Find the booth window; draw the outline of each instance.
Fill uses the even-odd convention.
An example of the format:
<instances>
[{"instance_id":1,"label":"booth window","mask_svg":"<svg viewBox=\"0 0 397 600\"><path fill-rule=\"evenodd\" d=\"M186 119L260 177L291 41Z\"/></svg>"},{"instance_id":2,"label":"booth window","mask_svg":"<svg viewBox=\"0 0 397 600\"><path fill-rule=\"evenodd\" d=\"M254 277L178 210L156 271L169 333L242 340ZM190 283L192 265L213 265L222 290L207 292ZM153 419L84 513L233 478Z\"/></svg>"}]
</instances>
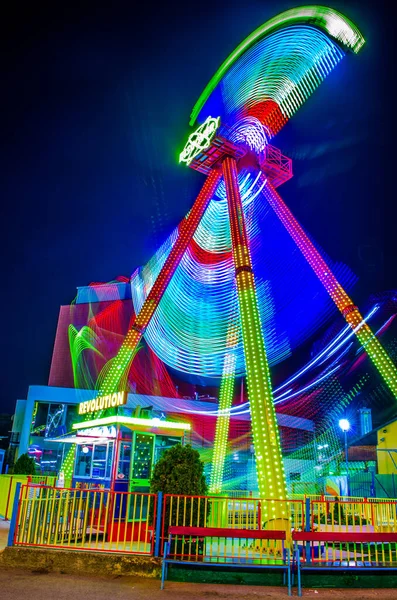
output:
<instances>
[{"instance_id":1,"label":"booth window","mask_svg":"<svg viewBox=\"0 0 397 600\"><path fill-rule=\"evenodd\" d=\"M77 450L77 454L75 468L75 476L84 478L101 479L110 478L111 474L111 469L113 454L113 441L106 444L93 442L89 444L79 445Z\"/></svg>"},{"instance_id":2,"label":"booth window","mask_svg":"<svg viewBox=\"0 0 397 600\"><path fill-rule=\"evenodd\" d=\"M129 479L130 472L131 454L131 442L121 442L120 446L119 459L117 478L120 479Z\"/></svg>"},{"instance_id":3,"label":"booth window","mask_svg":"<svg viewBox=\"0 0 397 600\"><path fill-rule=\"evenodd\" d=\"M94 448L92 464L92 478L105 478L106 466L107 444L103 445L94 445Z\"/></svg>"},{"instance_id":4,"label":"booth window","mask_svg":"<svg viewBox=\"0 0 397 600\"><path fill-rule=\"evenodd\" d=\"M92 459L93 445L79 445L77 449L77 455L75 469L75 475L79 477L85 477L89 478L91 474L91 465Z\"/></svg>"}]
</instances>

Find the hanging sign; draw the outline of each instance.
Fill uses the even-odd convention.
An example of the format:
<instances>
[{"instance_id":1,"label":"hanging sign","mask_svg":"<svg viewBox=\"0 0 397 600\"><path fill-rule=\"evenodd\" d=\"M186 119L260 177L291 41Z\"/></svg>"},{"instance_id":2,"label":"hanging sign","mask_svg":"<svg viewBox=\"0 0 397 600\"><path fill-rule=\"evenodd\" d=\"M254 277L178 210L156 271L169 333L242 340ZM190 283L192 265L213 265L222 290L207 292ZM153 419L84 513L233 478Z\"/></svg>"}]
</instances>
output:
<instances>
[{"instance_id":1,"label":"hanging sign","mask_svg":"<svg viewBox=\"0 0 397 600\"><path fill-rule=\"evenodd\" d=\"M100 410L121 406L126 404L127 402L128 395L126 391L111 394L98 397L94 399L79 403L79 414L85 414L94 412Z\"/></svg>"}]
</instances>

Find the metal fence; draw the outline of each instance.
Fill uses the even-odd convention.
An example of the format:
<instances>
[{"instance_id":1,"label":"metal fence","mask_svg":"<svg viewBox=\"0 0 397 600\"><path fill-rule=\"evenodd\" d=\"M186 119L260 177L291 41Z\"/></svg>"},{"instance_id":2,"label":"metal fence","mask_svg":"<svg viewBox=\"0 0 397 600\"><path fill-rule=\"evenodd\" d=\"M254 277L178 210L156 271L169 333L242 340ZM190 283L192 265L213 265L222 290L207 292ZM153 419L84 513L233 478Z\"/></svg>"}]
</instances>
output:
<instances>
[{"instance_id":1,"label":"metal fence","mask_svg":"<svg viewBox=\"0 0 397 600\"><path fill-rule=\"evenodd\" d=\"M117 552L152 555L154 543L154 525L156 517L157 496L153 494L132 493L93 489L63 489L39 486L23 485L21 491L15 529L14 545L22 545L97 551Z\"/></svg>"},{"instance_id":2,"label":"metal fence","mask_svg":"<svg viewBox=\"0 0 397 600\"><path fill-rule=\"evenodd\" d=\"M366 500L346 500L340 501L339 499L331 501L327 500L317 501L312 501L310 506L311 526L312 530L347 532L353 532L360 533L364 532L373 533L393 533L397 532L397 502L376 499Z\"/></svg>"},{"instance_id":3,"label":"metal fence","mask_svg":"<svg viewBox=\"0 0 397 600\"><path fill-rule=\"evenodd\" d=\"M161 555L170 526L230 529L231 533L225 539L226 554L250 557L257 556L262 557L265 546L252 536L255 531L284 529L287 534L287 541L291 539L291 531L314 531L328 533L397 534L397 501L378 499L343 499L327 497L276 501L250 497L238 498L215 496L190 496L115 492L103 489L70 489L24 484L14 505L12 526L13 543L19 546L31 546L109 552L116 552L151 555ZM363 540L361 547L347 543L315 543L311 550L318 553L318 557L354 557L375 556L374 560L390 560L397 555L395 546L370 545ZM275 502L287 510L287 519L268 519L269 509ZM216 541L206 540L205 552L210 555L220 552L220 548L211 546ZM248 540L233 538L232 529L249 531ZM194 548L193 555L203 551L203 546ZM197 540L197 544L203 544L204 540Z\"/></svg>"},{"instance_id":4,"label":"metal fence","mask_svg":"<svg viewBox=\"0 0 397 600\"><path fill-rule=\"evenodd\" d=\"M215 496L187 496L166 494L163 499L161 537L160 545L162 549L166 540L169 526L241 529L254 530L287 528L288 531L304 527L304 502L300 500L272 500L248 497L244 498L235 498ZM266 518L275 503L286 508L286 514L287 525L278 519L271 520Z\"/></svg>"}]
</instances>

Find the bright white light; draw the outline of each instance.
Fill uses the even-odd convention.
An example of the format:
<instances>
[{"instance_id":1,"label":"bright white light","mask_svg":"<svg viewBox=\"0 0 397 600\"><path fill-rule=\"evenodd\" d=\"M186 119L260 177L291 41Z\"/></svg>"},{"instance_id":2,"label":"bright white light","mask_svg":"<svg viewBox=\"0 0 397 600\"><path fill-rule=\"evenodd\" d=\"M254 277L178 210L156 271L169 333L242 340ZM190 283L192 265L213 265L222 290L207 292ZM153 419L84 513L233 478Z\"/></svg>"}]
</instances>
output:
<instances>
[{"instance_id":1,"label":"bright white light","mask_svg":"<svg viewBox=\"0 0 397 600\"><path fill-rule=\"evenodd\" d=\"M87 454L89 452L89 448L87 446L83 446L82 448L82 452L85 454Z\"/></svg>"},{"instance_id":2,"label":"bright white light","mask_svg":"<svg viewBox=\"0 0 397 600\"><path fill-rule=\"evenodd\" d=\"M341 431L346 432L350 430L350 424L348 420L346 419L340 419L339 422L339 427L343 430Z\"/></svg>"}]
</instances>

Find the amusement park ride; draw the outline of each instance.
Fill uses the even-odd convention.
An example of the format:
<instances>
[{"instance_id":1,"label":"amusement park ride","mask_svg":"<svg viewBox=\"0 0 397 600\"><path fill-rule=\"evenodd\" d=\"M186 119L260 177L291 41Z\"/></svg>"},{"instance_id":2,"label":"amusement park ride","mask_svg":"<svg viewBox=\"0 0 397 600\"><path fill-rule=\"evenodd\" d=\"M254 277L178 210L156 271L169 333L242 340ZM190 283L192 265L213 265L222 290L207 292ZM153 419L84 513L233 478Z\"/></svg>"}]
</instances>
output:
<instances>
[{"instance_id":1,"label":"amusement park ride","mask_svg":"<svg viewBox=\"0 0 397 600\"><path fill-rule=\"evenodd\" d=\"M269 142L348 52L358 53L365 41L353 23L335 10L318 6L308 6L289 10L268 21L245 39L223 63L204 90L192 111L190 125L200 124L190 136L180 156L180 161L205 175L204 184L190 211L166 245L160 249L150 267L134 274L131 281L136 315L116 357L109 362L96 385L103 395L125 388L128 372L142 336L165 363L188 373L222 378L211 475L211 492L221 491L235 376L245 374L247 378L257 475L260 497L285 500L287 491L271 382L267 347L266 298L261 280L266 279L253 257L267 234L264 223L269 213L274 213L356 336L393 395L397 398L397 369L318 249L278 194L277 187L292 177L292 161ZM269 519L285 517L285 503L274 503Z\"/></svg>"}]
</instances>

